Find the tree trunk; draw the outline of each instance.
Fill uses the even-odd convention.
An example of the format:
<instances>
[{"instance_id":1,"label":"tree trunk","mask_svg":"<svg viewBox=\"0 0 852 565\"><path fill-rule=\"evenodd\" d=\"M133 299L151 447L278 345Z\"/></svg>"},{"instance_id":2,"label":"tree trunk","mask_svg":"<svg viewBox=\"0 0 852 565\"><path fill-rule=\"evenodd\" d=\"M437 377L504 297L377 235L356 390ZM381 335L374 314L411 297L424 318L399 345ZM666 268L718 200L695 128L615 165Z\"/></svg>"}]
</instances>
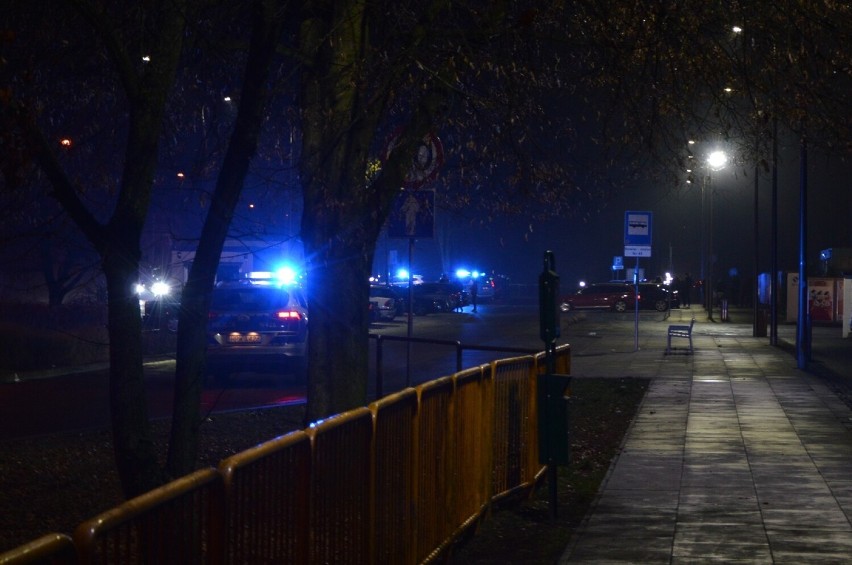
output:
<instances>
[{"instance_id":1,"label":"tree trunk","mask_svg":"<svg viewBox=\"0 0 852 565\"><path fill-rule=\"evenodd\" d=\"M162 484L164 478L160 469L150 431L142 361L141 320L138 299L133 292L138 276L138 258L128 259L124 254L113 250L104 257L103 263L108 289L108 325L110 365L109 389L113 443L117 467L125 496L132 497L148 491Z\"/></svg>"},{"instance_id":2,"label":"tree trunk","mask_svg":"<svg viewBox=\"0 0 852 565\"><path fill-rule=\"evenodd\" d=\"M182 476L194 470L196 463L201 422L200 405L204 381L204 365L206 341L205 329L209 307L209 290L213 283L213 277L197 275L187 283L183 291L179 319L177 341L173 416L168 450L167 465L168 473L174 477ZM217 258L213 266L215 275L215 265L219 263ZM194 263L193 272L197 270Z\"/></svg>"},{"instance_id":3,"label":"tree trunk","mask_svg":"<svg viewBox=\"0 0 852 565\"><path fill-rule=\"evenodd\" d=\"M183 295L178 330L174 407L167 462L168 471L174 476L181 476L195 470L199 440L201 395L203 390L207 315L220 257L251 161L255 154L262 127L268 97L267 86L276 46L280 40L283 18L277 11L279 7L275 1L260 1L255 6L256 11L239 110L214 193L209 214L205 221L196 254Z\"/></svg>"},{"instance_id":4,"label":"tree trunk","mask_svg":"<svg viewBox=\"0 0 852 565\"><path fill-rule=\"evenodd\" d=\"M321 257L325 260L312 262L309 266L308 279L309 311L309 360L308 399L305 424L367 404L368 355L369 349L368 339L369 327L368 310L370 269L372 265L372 254L363 254L364 242L348 240L335 242L333 249L315 249L306 244L308 257Z\"/></svg>"}]
</instances>

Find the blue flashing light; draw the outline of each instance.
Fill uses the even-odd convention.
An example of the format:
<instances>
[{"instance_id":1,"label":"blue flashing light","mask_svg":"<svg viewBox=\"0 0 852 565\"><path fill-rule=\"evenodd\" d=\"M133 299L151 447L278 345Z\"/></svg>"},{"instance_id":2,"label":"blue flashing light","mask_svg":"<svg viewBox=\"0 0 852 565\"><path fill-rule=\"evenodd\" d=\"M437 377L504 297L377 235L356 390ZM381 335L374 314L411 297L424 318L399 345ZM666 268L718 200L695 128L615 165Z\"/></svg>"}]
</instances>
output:
<instances>
[{"instance_id":1,"label":"blue flashing light","mask_svg":"<svg viewBox=\"0 0 852 565\"><path fill-rule=\"evenodd\" d=\"M485 274L477 270L472 271L464 268L458 268L455 273L457 278L461 279L465 279L470 278L477 279Z\"/></svg>"},{"instance_id":2,"label":"blue flashing light","mask_svg":"<svg viewBox=\"0 0 852 565\"><path fill-rule=\"evenodd\" d=\"M252 271L245 274L246 278L253 281L267 281L272 280L272 273L268 271Z\"/></svg>"},{"instance_id":3,"label":"blue flashing light","mask_svg":"<svg viewBox=\"0 0 852 565\"><path fill-rule=\"evenodd\" d=\"M409 271L406 269L399 269L397 272L397 278L401 280L408 280L409 278Z\"/></svg>"},{"instance_id":4,"label":"blue flashing light","mask_svg":"<svg viewBox=\"0 0 852 565\"><path fill-rule=\"evenodd\" d=\"M293 285L296 281L297 275L296 270L289 266L283 266L276 270L276 277L279 285Z\"/></svg>"},{"instance_id":5,"label":"blue flashing light","mask_svg":"<svg viewBox=\"0 0 852 565\"><path fill-rule=\"evenodd\" d=\"M294 268L287 266L283 266L273 272L269 271L253 271L245 274L245 278L254 284L274 286L290 286L295 285L298 281L298 273Z\"/></svg>"}]
</instances>

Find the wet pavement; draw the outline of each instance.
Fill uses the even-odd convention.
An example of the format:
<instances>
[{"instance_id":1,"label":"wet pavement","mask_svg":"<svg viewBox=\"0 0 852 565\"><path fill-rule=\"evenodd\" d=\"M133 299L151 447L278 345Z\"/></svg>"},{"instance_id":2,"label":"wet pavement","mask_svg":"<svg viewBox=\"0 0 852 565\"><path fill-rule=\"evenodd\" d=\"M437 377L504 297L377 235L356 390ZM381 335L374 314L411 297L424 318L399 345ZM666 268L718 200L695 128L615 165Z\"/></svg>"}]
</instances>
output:
<instances>
[{"instance_id":1,"label":"wet pavement","mask_svg":"<svg viewBox=\"0 0 852 565\"><path fill-rule=\"evenodd\" d=\"M849 380L852 376L852 341L841 338L840 327L814 327L813 352L807 370L799 370L794 355L795 325L780 325L777 346L771 346L767 337L752 337L751 310L732 311L728 322L710 321L701 308L675 310L669 319L643 322L639 332L621 330L585 335L582 322L572 326L572 376L634 376L651 378L649 390L588 516L560 559L562 563L852 563L852 412L849 405ZM688 323L693 314L697 320L693 331L694 353L686 352L687 340L674 340L677 350L665 355L667 325Z\"/></svg>"}]
</instances>

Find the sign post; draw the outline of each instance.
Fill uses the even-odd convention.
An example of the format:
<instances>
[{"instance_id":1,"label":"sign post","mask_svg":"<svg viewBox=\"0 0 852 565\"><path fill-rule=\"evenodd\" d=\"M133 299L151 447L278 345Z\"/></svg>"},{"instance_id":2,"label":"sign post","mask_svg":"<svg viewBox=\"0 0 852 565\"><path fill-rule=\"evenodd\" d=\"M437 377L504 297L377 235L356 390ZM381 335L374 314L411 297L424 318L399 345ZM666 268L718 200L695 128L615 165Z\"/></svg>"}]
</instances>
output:
<instances>
[{"instance_id":1,"label":"sign post","mask_svg":"<svg viewBox=\"0 0 852 565\"><path fill-rule=\"evenodd\" d=\"M653 213L646 211L626 211L625 216L624 235L624 257L636 257L636 266L634 272L635 310L634 335L634 347L637 352L639 348L638 339L639 311L639 257L651 257L652 241L652 227Z\"/></svg>"},{"instance_id":2,"label":"sign post","mask_svg":"<svg viewBox=\"0 0 852 565\"><path fill-rule=\"evenodd\" d=\"M396 200L388 223L388 236L392 238L407 238L409 243L408 248L408 285L407 354L406 386L410 386L410 375L411 339L413 335L413 258L415 239L434 238L435 212L435 190L403 190Z\"/></svg>"},{"instance_id":3,"label":"sign post","mask_svg":"<svg viewBox=\"0 0 852 565\"><path fill-rule=\"evenodd\" d=\"M623 256L613 256L613 262L612 269L615 273L619 273L620 271L624 269ZM622 277L616 276L616 280L617 279Z\"/></svg>"}]
</instances>

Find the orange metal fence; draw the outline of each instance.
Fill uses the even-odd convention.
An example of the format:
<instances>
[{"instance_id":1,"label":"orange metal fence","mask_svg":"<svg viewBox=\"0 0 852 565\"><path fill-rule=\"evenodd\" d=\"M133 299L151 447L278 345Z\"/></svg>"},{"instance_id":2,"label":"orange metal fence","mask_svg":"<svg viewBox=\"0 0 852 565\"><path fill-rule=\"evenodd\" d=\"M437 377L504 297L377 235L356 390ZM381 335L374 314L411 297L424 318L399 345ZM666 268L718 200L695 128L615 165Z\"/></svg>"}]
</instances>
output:
<instances>
[{"instance_id":1,"label":"orange metal fence","mask_svg":"<svg viewBox=\"0 0 852 565\"><path fill-rule=\"evenodd\" d=\"M202 469L124 503L78 526L73 536L81 563L91 564L132 563L209 563L218 561L218 542L222 538L217 529L223 515L221 490L222 484L221 476L213 469Z\"/></svg>"},{"instance_id":2,"label":"orange metal fence","mask_svg":"<svg viewBox=\"0 0 852 565\"><path fill-rule=\"evenodd\" d=\"M414 563L416 553L415 540L416 509L412 503L416 487L415 476L412 470L416 468L417 454L415 441L418 404L418 394L413 388L374 401L370 406L375 421L373 448L374 471L373 486L374 490L373 503L375 553L375 563Z\"/></svg>"},{"instance_id":3,"label":"orange metal fence","mask_svg":"<svg viewBox=\"0 0 852 565\"><path fill-rule=\"evenodd\" d=\"M366 406L313 424L310 428L278 437L222 461L217 469L203 469L131 500L80 525L72 539L55 533L0 555L0 565L31 563L261 563L419 563L435 560L463 533L485 515L492 503L510 495L531 491L545 470L538 462L536 379L545 358L540 354L496 361L398 392ZM556 349L556 371L567 374L570 369L570 347L562 346Z\"/></svg>"},{"instance_id":4,"label":"orange metal fence","mask_svg":"<svg viewBox=\"0 0 852 565\"><path fill-rule=\"evenodd\" d=\"M70 536L63 534L54 533L45 535L39 538L0 555L0 564L30 565L41 564L72 565L78 563L76 549Z\"/></svg>"},{"instance_id":5,"label":"orange metal fence","mask_svg":"<svg viewBox=\"0 0 852 565\"><path fill-rule=\"evenodd\" d=\"M312 458L311 439L304 431L296 431L264 443L222 461L218 466L225 484L224 555L225 563L307 563L309 554L309 524L305 517L309 515Z\"/></svg>"}]
</instances>

